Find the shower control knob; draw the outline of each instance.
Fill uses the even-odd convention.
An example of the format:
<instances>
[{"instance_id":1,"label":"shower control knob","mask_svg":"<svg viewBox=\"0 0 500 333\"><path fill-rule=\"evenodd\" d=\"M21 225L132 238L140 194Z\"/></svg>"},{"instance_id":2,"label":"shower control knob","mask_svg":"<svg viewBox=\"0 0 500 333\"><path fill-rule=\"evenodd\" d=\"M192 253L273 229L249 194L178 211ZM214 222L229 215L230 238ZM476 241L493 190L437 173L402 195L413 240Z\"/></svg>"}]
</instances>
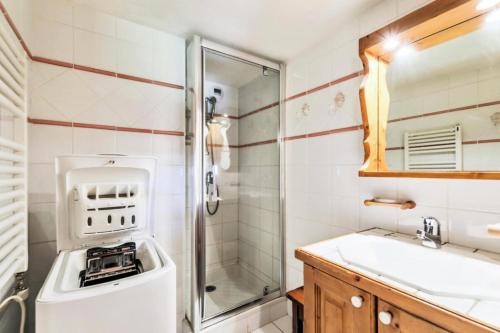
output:
<instances>
[{"instance_id":1,"label":"shower control knob","mask_svg":"<svg viewBox=\"0 0 500 333\"><path fill-rule=\"evenodd\" d=\"M360 296L355 296L351 297L351 302L353 306L353 307L357 308L361 308L363 304L364 298Z\"/></svg>"},{"instance_id":2,"label":"shower control knob","mask_svg":"<svg viewBox=\"0 0 500 333\"><path fill-rule=\"evenodd\" d=\"M381 311L383 312L380 312L378 317L382 324L386 325L390 325L392 321L392 315L391 313L386 311Z\"/></svg>"}]
</instances>

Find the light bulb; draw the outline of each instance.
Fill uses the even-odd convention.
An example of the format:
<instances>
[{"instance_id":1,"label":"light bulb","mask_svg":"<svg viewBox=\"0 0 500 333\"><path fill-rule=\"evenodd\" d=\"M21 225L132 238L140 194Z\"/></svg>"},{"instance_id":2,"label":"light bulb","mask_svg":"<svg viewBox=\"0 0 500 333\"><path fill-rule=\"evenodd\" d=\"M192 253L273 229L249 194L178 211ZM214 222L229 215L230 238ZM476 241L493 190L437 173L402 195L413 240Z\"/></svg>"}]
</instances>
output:
<instances>
[{"instance_id":1,"label":"light bulb","mask_svg":"<svg viewBox=\"0 0 500 333\"><path fill-rule=\"evenodd\" d=\"M481 11L489 9L495 6L500 3L500 0L481 0L477 6L476 7L477 10Z\"/></svg>"},{"instance_id":2,"label":"light bulb","mask_svg":"<svg viewBox=\"0 0 500 333\"><path fill-rule=\"evenodd\" d=\"M392 36L388 36L388 37L384 39L383 45L386 50L388 51L392 51L396 49L399 46L400 42L399 38L397 36L393 35Z\"/></svg>"},{"instance_id":3,"label":"light bulb","mask_svg":"<svg viewBox=\"0 0 500 333\"><path fill-rule=\"evenodd\" d=\"M414 47L412 45L408 44L407 44L398 49L396 53L396 57L400 58L405 57L407 57L414 53L416 51Z\"/></svg>"},{"instance_id":4,"label":"light bulb","mask_svg":"<svg viewBox=\"0 0 500 333\"><path fill-rule=\"evenodd\" d=\"M496 9L487 15L485 20L487 23L498 22L500 21L500 9Z\"/></svg>"}]
</instances>

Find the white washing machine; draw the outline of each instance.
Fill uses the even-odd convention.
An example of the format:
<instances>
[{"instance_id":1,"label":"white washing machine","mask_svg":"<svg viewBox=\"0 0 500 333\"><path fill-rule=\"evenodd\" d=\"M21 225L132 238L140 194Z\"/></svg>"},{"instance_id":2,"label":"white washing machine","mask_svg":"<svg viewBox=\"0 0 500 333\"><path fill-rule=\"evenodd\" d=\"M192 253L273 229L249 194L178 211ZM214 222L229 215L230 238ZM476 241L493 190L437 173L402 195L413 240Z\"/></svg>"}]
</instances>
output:
<instances>
[{"instance_id":1,"label":"white washing machine","mask_svg":"<svg viewBox=\"0 0 500 333\"><path fill-rule=\"evenodd\" d=\"M176 331L176 275L174 263L160 247L153 237L154 218L153 199L157 160L151 157L103 156L63 156L56 159L57 245L58 255L36 299L36 333L108 333L112 332L127 333L137 332L168 333Z\"/></svg>"}]
</instances>

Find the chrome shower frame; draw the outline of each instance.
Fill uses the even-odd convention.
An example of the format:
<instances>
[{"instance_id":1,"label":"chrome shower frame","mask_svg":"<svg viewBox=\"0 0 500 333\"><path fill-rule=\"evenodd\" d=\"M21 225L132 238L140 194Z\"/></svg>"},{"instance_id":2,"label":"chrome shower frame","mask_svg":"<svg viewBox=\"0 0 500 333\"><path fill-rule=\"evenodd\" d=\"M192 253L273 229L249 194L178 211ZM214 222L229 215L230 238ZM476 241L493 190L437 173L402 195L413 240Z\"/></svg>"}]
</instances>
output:
<instances>
[{"instance_id":1,"label":"chrome shower frame","mask_svg":"<svg viewBox=\"0 0 500 333\"><path fill-rule=\"evenodd\" d=\"M193 131L191 143L192 147L192 166L193 174L192 189L193 193L190 212L191 218L186 222L191 224L191 249L191 279L190 322L194 333L198 333L204 328L220 322L247 310L252 307L268 302L285 294L285 259L286 255L285 248L285 152L284 144L285 124L285 65L268 60L194 36L192 42L197 52L194 56L195 68L193 91L196 101L190 119L190 127ZM279 71L280 79L280 127L278 133L278 137L280 168L280 243L281 252L280 285L279 290L264 296L259 296L243 305L211 318L203 320L204 307L205 269L205 219L204 208L206 197L203 185L204 177L197 177L203 174L204 167L203 142L201 138L206 115L204 96L205 51L223 55L244 62Z\"/></svg>"}]
</instances>

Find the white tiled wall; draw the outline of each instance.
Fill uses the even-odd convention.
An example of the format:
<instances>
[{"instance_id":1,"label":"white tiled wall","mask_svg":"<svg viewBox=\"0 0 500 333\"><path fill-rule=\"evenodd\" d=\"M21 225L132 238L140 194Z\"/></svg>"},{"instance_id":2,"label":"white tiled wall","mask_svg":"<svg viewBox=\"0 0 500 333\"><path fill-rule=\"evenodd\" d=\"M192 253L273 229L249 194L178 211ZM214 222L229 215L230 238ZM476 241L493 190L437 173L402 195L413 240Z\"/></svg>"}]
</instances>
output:
<instances>
[{"instance_id":1,"label":"white tiled wall","mask_svg":"<svg viewBox=\"0 0 500 333\"><path fill-rule=\"evenodd\" d=\"M294 288L302 284L302 263L294 259L294 248L368 227L376 226L411 234L421 225L420 216L435 215L443 224L444 239L459 244L499 252L500 240L487 236L486 225L500 222L500 203L496 198L500 190L500 181L376 178L359 178L357 173L363 161L363 134L361 130L306 139L286 141L286 170L287 206L286 210L287 278L287 289ZM362 69L357 46L358 39L429 1L386 0L332 32L331 37L287 64L287 97L316 86ZM361 124L358 90L362 78L356 78L321 91L289 101L286 105L286 130L288 136ZM413 199L417 204L416 210L402 211L376 207L365 207L362 200L374 197L384 197L396 199ZM338 91L346 95L346 103L338 111L332 108L334 98ZM304 115L302 108L307 102L311 111Z\"/></svg>"},{"instance_id":2,"label":"white tiled wall","mask_svg":"<svg viewBox=\"0 0 500 333\"><path fill-rule=\"evenodd\" d=\"M184 121L184 91L151 84L116 78L48 64L32 62L30 73L30 117L35 118L95 124L177 131L183 131ZM184 65L180 63L178 71ZM136 145L141 143L136 141Z\"/></svg>"},{"instance_id":3,"label":"white tiled wall","mask_svg":"<svg viewBox=\"0 0 500 333\"><path fill-rule=\"evenodd\" d=\"M56 255L54 158L59 155L109 153L152 155L160 158L155 208L156 237L178 266L178 311L179 327L184 314L183 306L185 237L184 212L184 136L178 136L85 128L30 124L29 129L29 230L30 265L28 277L31 291L28 319L30 332L34 329L34 300ZM7 9L12 15L33 55L165 82L183 86L185 81L185 55L183 39L80 6L68 1L51 0L45 1L32 0L31 20L19 1L5 1ZM184 90L111 77L32 61L29 75L30 101L29 117L39 119L184 132Z\"/></svg>"},{"instance_id":4,"label":"white tiled wall","mask_svg":"<svg viewBox=\"0 0 500 333\"><path fill-rule=\"evenodd\" d=\"M184 63L184 39L100 12L98 12L79 2L56 0L31 0L33 4L33 18L31 24L31 33L25 37L33 54L38 56L140 77L183 85L185 78L185 71L180 71L179 66Z\"/></svg>"}]
</instances>

